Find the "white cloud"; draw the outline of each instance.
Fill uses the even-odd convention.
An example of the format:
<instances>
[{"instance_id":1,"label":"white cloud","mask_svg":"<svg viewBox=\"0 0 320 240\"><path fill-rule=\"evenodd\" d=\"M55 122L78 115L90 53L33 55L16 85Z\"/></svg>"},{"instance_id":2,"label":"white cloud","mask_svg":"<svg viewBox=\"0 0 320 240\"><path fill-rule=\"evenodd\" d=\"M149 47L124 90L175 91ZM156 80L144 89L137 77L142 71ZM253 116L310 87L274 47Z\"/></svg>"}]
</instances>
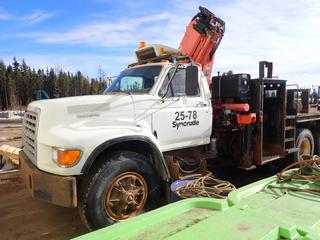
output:
<instances>
[{"instance_id":1,"label":"white cloud","mask_svg":"<svg viewBox=\"0 0 320 240\"><path fill-rule=\"evenodd\" d=\"M274 62L274 73L281 78L289 79L290 83L297 82L304 87L313 84L320 85L320 81L318 75L318 69L320 65L320 60L318 56L320 53L320 32L316 30L320 23L320 2L315 0L297 1L284 1L271 0L267 1L236 1L235 3L220 7L215 8L217 11L226 22L226 33L221 45L216 56L216 61L215 70L219 69L225 71L231 69L237 72L246 72L253 73L254 77L258 75L258 60L268 60ZM209 8L214 9L213 4L209 4Z\"/></svg>"},{"instance_id":2,"label":"white cloud","mask_svg":"<svg viewBox=\"0 0 320 240\"><path fill-rule=\"evenodd\" d=\"M13 18L13 15L10 14L4 10L0 8L0 20L8 20Z\"/></svg>"},{"instance_id":3,"label":"white cloud","mask_svg":"<svg viewBox=\"0 0 320 240\"><path fill-rule=\"evenodd\" d=\"M100 66L105 72L107 76L113 76L118 74L119 69L123 69L134 60L133 56L114 56L110 57L97 54L33 54L19 54L15 55L16 59L21 62L23 58L27 64L36 69L41 68L41 69L52 68L55 70L59 70L68 71L74 73L79 70L85 75L89 75L91 77L96 77L98 74L98 67ZM8 56L2 56L2 58L7 65L12 64L12 56L6 55Z\"/></svg>"},{"instance_id":4,"label":"white cloud","mask_svg":"<svg viewBox=\"0 0 320 240\"><path fill-rule=\"evenodd\" d=\"M137 44L142 40L147 40L160 39L164 40L169 39L170 33L166 36L168 21L171 21L175 16L169 13L164 12L164 13L157 14L131 19L123 19L113 22L100 20L98 23L92 23L76 27L73 30L64 32L53 32L31 33L24 34L23 36L31 37L42 43L83 44L95 47L108 47L131 46Z\"/></svg>"},{"instance_id":5,"label":"white cloud","mask_svg":"<svg viewBox=\"0 0 320 240\"><path fill-rule=\"evenodd\" d=\"M140 9L147 5L145 0L133 0L135 1L129 0L122 0L117 2L117 5L121 5L126 7L129 8L136 9ZM115 3L114 0L92 0L95 2L105 4L113 4Z\"/></svg>"},{"instance_id":6,"label":"white cloud","mask_svg":"<svg viewBox=\"0 0 320 240\"><path fill-rule=\"evenodd\" d=\"M39 10L40 9L33 10L33 12L29 14L22 16L12 14L0 8L0 20L11 20L22 21L29 25L33 25L34 24L48 19L54 16L55 14L54 12L50 12Z\"/></svg>"},{"instance_id":7,"label":"white cloud","mask_svg":"<svg viewBox=\"0 0 320 240\"><path fill-rule=\"evenodd\" d=\"M174 47L178 46L188 23L196 12L199 5L205 6L218 16L226 21L226 31L225 36L217 52L213 72L220 71L248 72L254 76L258 76L258 60L268 60L274 62L274 74L282 78L305 85L319 83L318 73L320 64L320 33L318 29L320 25L320 0L298 0L294 1L286 0L281 1L277 0L261 1L248 0L222 1L198 1L176 0L170 3L166 12L160 12L155 9L146 9L138 17L132 18L124 17L115 21L99 18L99 22L93 22L73 27L69 26L71 30L63 31L26 33L19 36L30 38L39 43L50 44L77 44L90 47L116 51L120 48L137 46L139 41L144 40L150 43L162 43ZM86 60L91 63L83 66L93 65L97 68L99 62ZM109 63L116 66L126 66L122 62L117 64L115 60ZM132 56L133 52L128 52L126 56ZM142 11L137 9L137 13Z\"/></svg>"},{"instance_id":8,"label":"white cloud","mask_svg":"<svg viewBox=\"0 0 320 240\"><path fill-rule=\"evenodd\" d=\"M21 20L25 21L27 24L32 25L39 22L46 20L54 16L54 13L52 12L48 12L37 9L38 10L34 10L31 14L26 15L22 17L21 16Z\"/></svg>"}]
</instances>

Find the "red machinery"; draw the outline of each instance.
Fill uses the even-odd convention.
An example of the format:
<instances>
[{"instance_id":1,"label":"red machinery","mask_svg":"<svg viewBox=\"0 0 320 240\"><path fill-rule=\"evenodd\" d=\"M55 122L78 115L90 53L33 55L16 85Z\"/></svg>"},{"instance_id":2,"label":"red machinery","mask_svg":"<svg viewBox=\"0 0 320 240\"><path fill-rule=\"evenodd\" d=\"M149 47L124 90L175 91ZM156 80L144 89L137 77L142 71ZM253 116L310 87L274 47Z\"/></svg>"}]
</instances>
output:
<instances>
[{"instance_id":1,"label":"red machinery","mask_svg":"<svg viewBox=\"0 0 320 240\"><path fill-rule=\"evenodd\" d=\"M224 21L217 17L207 9L203 7L199 7L200 12L195 16L193 18L189 24L182 40L179 47L179 51L182 55L191 57L195 62L201 64L203 72L207 78L209 86L211 82L211 75L214 57L215 52L219 45L222 39L225 29L225 25Z\"/></svg>"},{"instance_id":2,"label":"red machinery","mask_svg":"<svg viewBox=\"0 0 320 240\"><path fill-rule=\"evenodd\" d=\"M184 36L181 42L179 47L179 51L182 55L187 56L192 58L194 62L201 64L203 72L207 78L209 85L211 85L211 75L214 58L215 51L216 51L221 41L224 34L225 29L225 25L224 21L217 17L207 9L203 7L199 7L200 12L192 18L188 26ZM249 110L249 104L237 103L232 102L230 103L224 103L220 102L218 98L213 98L215 110L219 109L226 108L239 113L247 113ZM250 124L255 120L255 116L238 114L236 119L239 125L243 125Z\"/></svg>"}]
</instances>

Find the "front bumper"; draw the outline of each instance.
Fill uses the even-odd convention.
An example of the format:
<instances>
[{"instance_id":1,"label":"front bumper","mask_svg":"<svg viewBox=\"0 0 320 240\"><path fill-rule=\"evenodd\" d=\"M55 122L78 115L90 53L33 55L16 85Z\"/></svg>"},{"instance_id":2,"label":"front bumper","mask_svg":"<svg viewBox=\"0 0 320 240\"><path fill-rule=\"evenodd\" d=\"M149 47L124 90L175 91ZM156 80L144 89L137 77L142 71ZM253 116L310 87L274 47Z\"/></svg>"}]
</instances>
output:
<instances>
[{"instance_id":1,"label":"front bumper","mask_svg":"<svg viewBox=\"0 0 320 240\"><path fill-rule=\"evenodd\" d=\"M61 206L66 207L73 208L77 207L77 197L76 178L67 176L60 176L52 174L39 170L28 158L22 150L19 154L20 160L20 166L21 174L33 198L37 199Z\"/></svg>"}]
</instances>

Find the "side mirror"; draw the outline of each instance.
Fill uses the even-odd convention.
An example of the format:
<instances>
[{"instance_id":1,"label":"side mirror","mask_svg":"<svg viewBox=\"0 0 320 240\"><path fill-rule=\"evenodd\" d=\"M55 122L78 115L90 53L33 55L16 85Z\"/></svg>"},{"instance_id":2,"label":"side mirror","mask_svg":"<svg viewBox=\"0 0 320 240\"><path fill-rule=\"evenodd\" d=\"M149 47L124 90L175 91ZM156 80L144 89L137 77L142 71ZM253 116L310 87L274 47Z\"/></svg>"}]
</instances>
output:
<instances>
[{"instance_id":1,"label":"side mirror","mask_svg":"<svg viewBox=\"0 0 320 240\"><path fill-rule=\"evenodd\" d=\"M198 71L199 71L197 66L188 66L186 69L185 91L187 96L198 96L199 94L199 76Z\"/></svg>"}]
</instances>

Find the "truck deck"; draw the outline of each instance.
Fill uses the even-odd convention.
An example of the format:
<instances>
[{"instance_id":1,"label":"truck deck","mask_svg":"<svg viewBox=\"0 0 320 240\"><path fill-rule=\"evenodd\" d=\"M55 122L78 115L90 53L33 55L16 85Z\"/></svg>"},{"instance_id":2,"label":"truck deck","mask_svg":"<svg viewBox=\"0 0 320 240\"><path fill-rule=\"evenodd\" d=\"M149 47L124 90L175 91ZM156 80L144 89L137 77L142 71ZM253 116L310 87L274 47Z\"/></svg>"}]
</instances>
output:
<instances>
[{"instance_id":1,"label":"truck deck","mask_svg":"<svg viewBox=\"0 0 320 240\"><path fill-rule=\"evenodd\" d=\"M297 123L309 122L310 121L319 121L320 119L320 111L315 108L310 108L309 112L307 113L298 113L296 116Z\"/></svg>"}]
</instances>

